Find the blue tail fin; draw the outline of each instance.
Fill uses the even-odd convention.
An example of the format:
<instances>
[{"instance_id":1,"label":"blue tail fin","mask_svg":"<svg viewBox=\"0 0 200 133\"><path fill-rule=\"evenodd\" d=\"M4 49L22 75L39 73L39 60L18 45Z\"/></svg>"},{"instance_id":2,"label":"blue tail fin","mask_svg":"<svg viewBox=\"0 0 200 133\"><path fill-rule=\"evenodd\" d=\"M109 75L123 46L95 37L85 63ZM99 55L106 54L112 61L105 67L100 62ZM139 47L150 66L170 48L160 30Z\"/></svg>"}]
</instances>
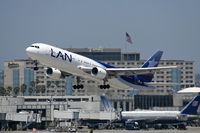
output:
<instances>
[{"instance_id":1,"label":"blue tail fin","mask_svg":"<svg viewBox=\"0 0 200 133\"><path fill-rule=\"evenodd\" d=\"M141 67L144 68L153 67L157 67L162 56L163 52L164 51L157 51L154 55L149 58ZM137 78L142 82L151 82L154 76L154 73L148 73L150 74L141 75L137 75Z\"/></svg>"},{"instance_id":2,"label":"blue tail fin","mask_svg":"<svg viewBox=\"0 0 200 133\"><path fill-rule=\"evenodd\" d=\"M181 114L192 115L197 115L197 111L200 103L200 96L198 96L194 97L181 111Z\"/></svg>"},{"instance_id":3,"label":"blue tail fin","mask_svg":"<svg viewBox=\"0 0 200 133\"><path fill-rule=\"evenodd\" d=\"M114 108L113 108L111 103L109 99L105 96L101 95L101 97L100 95L101 101L103 105L105 111L114 111Z\"/></svg>"},{"instance_id":4,"label":"blue tail fin","mask_svg":"<svg viewBox=\"0 0 200 133\"><path fill-rule=\"evenodd\" d=\"M163 52L164 51L157 51L154 55L149 58L142 66L142 68L153 67L157 67L162 56Z\"/></svg>"}]
</instances>

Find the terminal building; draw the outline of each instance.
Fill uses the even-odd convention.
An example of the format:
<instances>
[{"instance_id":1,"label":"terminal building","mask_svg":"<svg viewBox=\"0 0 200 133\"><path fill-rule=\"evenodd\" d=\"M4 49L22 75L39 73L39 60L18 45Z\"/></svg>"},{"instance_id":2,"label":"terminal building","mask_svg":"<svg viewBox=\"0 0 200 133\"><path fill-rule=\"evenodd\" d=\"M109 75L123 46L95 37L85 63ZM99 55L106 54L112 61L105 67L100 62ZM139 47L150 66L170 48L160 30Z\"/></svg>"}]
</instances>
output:
<instances>
[{"instance_id":1,"label":"terminal building","mask_svg":"<svg viewBox=\"0 0 200 133\"><path fill-rule=\"evenodd\" d=\"M4 71L2 71L4 70L0 71L0 87L4 87Z\"/></svg>"}]
</instances>

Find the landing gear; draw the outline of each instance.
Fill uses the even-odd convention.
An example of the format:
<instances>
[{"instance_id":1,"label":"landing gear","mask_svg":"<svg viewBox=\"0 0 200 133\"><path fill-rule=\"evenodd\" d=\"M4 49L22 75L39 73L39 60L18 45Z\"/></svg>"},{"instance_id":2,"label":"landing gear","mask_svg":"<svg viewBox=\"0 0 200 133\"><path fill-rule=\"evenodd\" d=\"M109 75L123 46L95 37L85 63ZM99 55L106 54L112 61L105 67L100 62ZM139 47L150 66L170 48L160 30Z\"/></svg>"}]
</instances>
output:
<instances>
[{"instance_id":1,"label":"landing gear","mask_svg":"<svg viewBox=\"0 0 200 133\"><path fill-rule=\"evenodd\" d=\"M110 85L109 84L105 85L106 84L98 86L101 88L99 89L109 89L110 87Z\"/></svg>"},{"instance_id":2,"label":"landing gear","mask_svg":"<svg viewBox=\"0 0 200 133\"><path fill-rule=\"evenodd\" d=\"M36 72L39 68L38 69L38 64L37 60L35 60L33 61L35 65L34 69Z\"/></svg>"},{"instance_id":3,"label":"landing gear","mask_svg":"<svg viewBox=\"0 0 200 133\"><path fill-rule=\"evenodd\" d=\"M110 87L110 85L108 84L106 84L106 80L104 80L103 85L100 85L99 88L102 89L109 89Z\"/></svg>"},{"instance_id":4,"label":"landing gear","mask_svg":"<svg viewBox=\"0 0 200 133\"><path fill-rule=\"evenodd\" d=\"M79 85L73 85L73 88L76 89L83 89L85 87L81 84Z\"/></svg>"},{"instance_id":5,"label":"landing gear","mask_svg":"<svg viewBox=\"0 0 200 133\"><path fill-rule=\"evenodd\" d=\"M81 81L79 77L76 77L77 85L73 85L73 88L76 89L83 89L84 87L84 85L79 83L81 82Z\"/></svg>"}]
</instances>

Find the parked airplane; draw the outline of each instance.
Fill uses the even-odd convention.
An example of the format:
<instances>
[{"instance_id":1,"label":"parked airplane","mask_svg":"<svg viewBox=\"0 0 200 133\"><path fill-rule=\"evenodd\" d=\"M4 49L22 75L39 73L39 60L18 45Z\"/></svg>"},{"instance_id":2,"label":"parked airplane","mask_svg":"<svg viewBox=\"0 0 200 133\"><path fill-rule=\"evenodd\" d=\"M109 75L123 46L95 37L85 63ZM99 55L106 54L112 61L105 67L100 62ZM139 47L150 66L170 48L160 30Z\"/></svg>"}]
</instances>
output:
<instances>
[{"instance_id":1,"label":"parked airplane","mask_svg":"<svg viewBox=\"0 0 200 133\"><path fill-rule=\"evenodd\" d=\"M196 96L180 111L153 111L145 110L127 111L122 111L121 114L121 119L127 121L131 122L132 121L140 123L150 124L154 123L154 124L158 123L161 124L168 124L179 123L193 120L198 118L197 116L198 114L198 110L200 102L200 96Z\"/></svg>"},{"instance_id":2,"label":"parked airplane","mask_svg":"<svg viewBox=\"0 0 200 133\"><path fill-rule=\"evenodd\" d=\"M138 129L139 125L140 125L141 128L144 128L144 125L148 125L159 124L160 126L165 125L180 125L184 126L182 127L183 129L185 125L182 125L183 122L185 122L193 120L198 118L199 112L198 112L200 101L200 97L199 95L195 97L180 111L158 111L144 110L128 111L124 111L120 112L120 114L119 119L123 122L125 122L125 124L127 127L127 129ZM105 111L115 111L109 99L105 96L101 96L102 105L103 105Z\"/></svg>"},{"instance_id":3,"label":"parked airplane","mask_svg":"<svg viewBox=\"0 0 200 133\"><path fill-rule=\"evenodd\" d=\"M89 80L97 81L103 85L98 86L102 89L109 88L111 86L114 88L139 88L147 86L144 82L151 82L153 78L154 72L164 69L169 69L176 68L176 66L157 67L159 63L161 57L163 53L162 51L158 51L143 64L141 68L117 68L113 66L97 61L91 59L78 54L74 53L49 45L41 43L36 43L27 48L26 49L27 55L32 59L36 61L36 67L33 69L37 70L38 69L37 65L37 61L44 65L48 66L46 73L48 76L55 79L64 78L65 76L72 75L82 78L91 79ZM83 85L78 82L80 80L77 80L77 85L74 85L74 88L83 88Z\"/></svg>"}]
</instances>

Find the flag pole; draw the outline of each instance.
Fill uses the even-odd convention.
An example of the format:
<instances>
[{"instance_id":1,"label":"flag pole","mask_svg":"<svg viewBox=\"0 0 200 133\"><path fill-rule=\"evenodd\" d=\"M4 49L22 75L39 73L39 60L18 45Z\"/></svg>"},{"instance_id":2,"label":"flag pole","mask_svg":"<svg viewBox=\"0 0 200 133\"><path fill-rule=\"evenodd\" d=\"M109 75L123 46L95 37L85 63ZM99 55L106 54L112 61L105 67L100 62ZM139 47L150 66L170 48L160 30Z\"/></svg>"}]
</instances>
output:
<instances>
[{"instance_id":1,"label":"flag pole","mask_svg":"<svg viewBox=\"0 0 200 133\"><path fill-rule=\"evenodd\" d=\"M124 52L123 50L124 54L127 50L127 44L128 43L124 42Z\"/></svg>"}]
</instances>

